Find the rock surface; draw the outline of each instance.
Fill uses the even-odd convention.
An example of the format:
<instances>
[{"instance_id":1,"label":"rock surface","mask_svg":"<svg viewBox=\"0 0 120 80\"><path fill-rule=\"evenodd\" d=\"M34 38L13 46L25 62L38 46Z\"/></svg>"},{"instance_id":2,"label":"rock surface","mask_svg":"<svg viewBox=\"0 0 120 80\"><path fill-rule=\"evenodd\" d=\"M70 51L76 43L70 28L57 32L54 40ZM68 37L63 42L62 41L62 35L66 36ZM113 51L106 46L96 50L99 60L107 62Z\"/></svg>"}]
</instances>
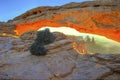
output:
<instances>
[{"instance_id":1,"label":"rock surface","mask_svg":"<svg viewBox=\"0 0 120 80\"><path fill-rule=\"evenodd\" d=\"M79 3L74 2L60 6L50 7L48 6L44 7L40 7L32 9L16 17L12 20L10 20L6 23L4 24L9 24L9 25L13 24L17 26L12 26L8 28L4 28L3 24L2 22L2 26L0 22L1 29L0 27L0 31L2 32L9 33L15 33L18 35L20 35L31 30L37 30L45 26L58 27L64 26L72 28L74 28L79 31L79 32L96 34L101 35L106 37L120 42L120 5L120 0L94 0L90 1L87 1ZM23 28L24 26L24 30Z\"/></svg>"},{"instance_id":2,"label":"rock surface","mask_svg":"<svg viewBox=\"0 0 120 80\"><path fill-rule=\"evenodd\" d=\"M47 7L40 7L32 9L19 16L18 15L15 19L14 17L14 21L21 23L20 20L22 20L22 22L26 22L25 21L29 22L31 18L32 19L34 19L30 21L39 20L35 17L38 17L40 20L40 17L46 19L50 19L52 18L54 14L58 14L62 12L62 13L67 12L75 11L76 8L77 10L81 8L87 8L91 7L91 9L95 9L96 11L95 7L96 9L97 7L101 9L100 10L107 10L107 6L109 11L109 8L113 9L117 7L115 6L120 7L119 5L120 1L120 0L95 0L93 1L88 1L80 3L72 2L71 3L60 6L51 7L45 6ZM65 11L66 9L70 9L66 11ZM46 17L43 16L47 15L46 16ZM106 6L106 9L105 8ZM49 14L51 15L48 15Z\"/></svg>"},{"instance_id":3,"label":"rock surface","mask_svg":"<svg viewBox=\"0 0 120 80\"><path fill-rule=\"evenodd\" d=\"M30 10L19 16L13 19L11 23L16 23L17 25L16 27L17 35L20 35L27 31L32 30L38 30L38 29L43 27L44 26L59 27L64 26L76 29L77 30L80 32L86 33L90 33L104 36L106 37L120 42L120 19L120 0L97 0L93 1L89 1L78 3L73 2L62 6L50 7L40 7ZM24 27L25 29L22 28Z\"/></svg>"},{"instance_id":4,"label":"rock surface","mask_svg":"<svg viewBox=\"0 0 120 80\"><path fill-rule=\"evenodd\" d=\"M35 40L37 36L35 35L37 35L37 31L36 31L32 30L34 31L30 31L23 33L25 34L20 35L20 37L23 41L27 40L31 40L34 41Z\"/></svg>"},{"instance_id":5,"label":"rock surface","mask_svg":"<svg viewBox=\"0 0 120 80\"><path fill-rule=\"evenodd\" d=\"M120 54L104 54L100 53L91 55L89 54L79 54L74 50L72 46L73 40L72 40L68 38L60 40L58 40L55 42L45 46L45 48L47 48L49 50L47 55L45 56L37 56L31 55L29 51L29 47L32 43L28 40L24 41L20 38L14 39L16 38L6 37L0 37L0 79L19 79L23 80L27 79L31 79L50 80L71 80L69 79L75 80L79 80L77 79L84 80L93 80L100 79L107 80L111 79L112 80L117 79L115 80L120 79L120 69L119 71L120 64L119 66L120 58Z\"/></svg>"},{"instance_id":6,"label":"rock surface","mask_svg":"<svg viewBox=\"0 0 120 80\"><path fill-rule=\"evenodd\" d=\"M81 54L77 53L77 51L73 49L73 42L75 42L75 37L71 38L63 34L57 33L59 32L54 33L57 37L56 41L44 47L49 50L46 56L37 56L31 55L30 51L29 53L29 48L32 44L33 43L36 36L36 31L34 31L44 26L48 26L59 27L64 25L75 29L81 32L84 32L98 34L103 35L107 37L115 40L120 41L120 0L94 0L92 1L88 1L80 3L77 3L73 2L62 6L50 7L39 7L31 10L11 20L6 23L2 22L0 22L0 36L8 34L12 34L11 37L0 37L0 79L22 80L29 79L51 80L119 80L120 78L120 54L116 53L110 54L99 53L93 54ZM13 38L13 34L14 36L16 31L16 34L23 34L18 38ZM14 26L17 25L17 27Z\"/></svg>"},{"instance_id":7,"label":"rock surface","mask_svg":"<svg viewBox=\"0 0 120 80\"><path fill-rule=\"evenodd\" d=\"M8 35L12 34L15 35L17 33L14 32L15 28L16 25L11 23L0 22L0 35L1 37L3 33L6 34L10 34Z\"/></svg>"}]
</instances>

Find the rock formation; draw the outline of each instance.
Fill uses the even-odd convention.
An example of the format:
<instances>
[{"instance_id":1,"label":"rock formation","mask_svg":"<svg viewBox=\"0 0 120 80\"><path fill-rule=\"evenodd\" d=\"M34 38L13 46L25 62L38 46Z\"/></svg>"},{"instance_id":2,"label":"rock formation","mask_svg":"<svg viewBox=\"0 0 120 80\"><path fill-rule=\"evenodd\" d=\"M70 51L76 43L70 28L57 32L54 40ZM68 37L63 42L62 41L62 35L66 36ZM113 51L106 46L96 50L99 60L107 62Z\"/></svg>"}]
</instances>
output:
<instances>
[{"instance_id":1,"label":"rock formation","mask_svg":"<svg viewBox=\"0 0 120 80\"><path fill-rule=\"evenodd\" d=\"M92 46L96 44L96 43L93 37L92 41L88 36L85 41L82 42L83 38L82 36L78 39L82 41L77 40L75 36L71 36L65 35L62 33L56 32L52 33L57 37L55 41L53 43L43 46L48 50L47 55L43 56L39 56L31 55L30 51L29 50L30 47L33 43L36 37L37 30L42 27L46 26L57 27L65 26L67 27L74 28L79 31L81 32L88 33L97 34L105 36L109 38L120 42L120 0L91 0L93 1L88 1L80 3L76 3L74 2L61 6L50 7L48 6L44 7L40 7L30 10L19 16L18 16L12 20L10 20L6 23L0 21L0 80L8 79L13 80L37 79L44 80L119 80L120 78L120 51L115 51L118 53L108 53L108 54L101 52L104 50L104 46L100 51L99 46ZM99 51L99 53L94 53L90 51L93 47L95 51ZM114 50L118 50L113 48L117 48L112 45L114 47L110 47L111 51ZM15 34L16 35L20 36L16 38ZM110 46L108 45L108 43L106 47ZM88 52L88 48L89 46L89 50ZM83 54L80 53L85 53Z\"/></svg>"},{"instance_id":2,"label":"rock formation","mask_svg":"<svg viewBox=\"0 0 120 80\"><path fill-rule=\"evenodd\" d=\"M42 27L44 26L48 26L55 27L65 26L69 27L74 28L80 32L89 33L91 33L105 36L111 39L118 41L120 41L120 37L119 39L120 33L120 13L120 2L119 0L115 1L114 0L110 0L104 1L106 0L100 1L102 0L97 0L95 1L88 1L80 3L70 3L62 6L52 7L39 7L31 10L15 18L14 18L12 22L18 24L16 27L17 33L19 35L27 31L32 30L37 30ZM23 30L22 28L24 27L22 26L27 27Z\"/></svg>"},{"instance_id":3,"label":"rock formation","mask_svg":"<svg viewBox=\"0 0 120 80\"><path fill-rule=\"evenodd\" d=\"M24 33L25 32L32 30L37 30L40 28L45 26L58 27L64 26L74 28L80 32L86 33L90 33L95 34L106 36L106 37L120 42L120 6L120 0L92 0L94 1L89 1L78 3L73 2L65 5L52 7L48 6L40 7L32 9L19 16L15 17L14 19L7 22L7 23L17 25L15 29L14 30L18 36ZM24 30L23 28L24 26ZM13 30L12 31L13 33Z\"/></svg>"},{"instance_id":4,"label":"rock formation","mask_svg":"<svg viewBox=\"0 0 120 80\"><path fill-rule=\"evenodd\" d=\"M56 40L56 42L50 44L45 46L45 48L49 50L46 56L37 56L31 55L30 51L29 53L29 48L32 44L32 39L29 40L29 38L25 40L23 40L19 38L4 37L0 37L0 79L9 79L14 80L22 79L20 80L29 79L40 79L45 80L43 79L52 80L71 80L69 79L76 80L80 79L83 80L95 80L100 79L107 80L111 79L112 80L119 80L120 78L120 68L119 70L120 64L119 66L120 58L120 54L107 54L101 53L95 54L89 55L91 54L81 54L77 53L77 51L73 49L72 45L73 45L74 40L69 38L64 39Z\"/></svg>"},{"instance_id":5,"label":"rock formation","mask_svg":"<svg viewBox=\"0 0 120 80\"><path fill-rule=\"evenodd\" d=\"M10 34L8 35L12 34L15 35L17 33L14 32L15 28L15 24L10 23L0 22L0 35L5 34Z\"/></svg>"}]
</instances>

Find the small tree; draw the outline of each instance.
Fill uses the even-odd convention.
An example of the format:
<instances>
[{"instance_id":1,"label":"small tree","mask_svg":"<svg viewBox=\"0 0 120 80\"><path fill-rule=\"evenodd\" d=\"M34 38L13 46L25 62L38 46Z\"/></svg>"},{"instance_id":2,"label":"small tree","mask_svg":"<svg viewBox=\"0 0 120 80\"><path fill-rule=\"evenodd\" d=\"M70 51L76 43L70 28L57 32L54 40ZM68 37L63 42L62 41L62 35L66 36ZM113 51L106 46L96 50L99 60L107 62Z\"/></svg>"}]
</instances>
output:
<instances>
[{"instance_id":1,"label":"small tree","mask_svg":"<svg viewBox=\"0 0 120 80\"><path fill-rule=\"evenodd\" d=\"M30 48L30 51L32 55L46 55L47 53L47 49L44 48L44 45L46 45L50 43L54 42L56 37L52 34L48 28L44 29L46 30L38 31L37 35L37 39L36 37L35 41Z\"/></svg>"}]
</instances>

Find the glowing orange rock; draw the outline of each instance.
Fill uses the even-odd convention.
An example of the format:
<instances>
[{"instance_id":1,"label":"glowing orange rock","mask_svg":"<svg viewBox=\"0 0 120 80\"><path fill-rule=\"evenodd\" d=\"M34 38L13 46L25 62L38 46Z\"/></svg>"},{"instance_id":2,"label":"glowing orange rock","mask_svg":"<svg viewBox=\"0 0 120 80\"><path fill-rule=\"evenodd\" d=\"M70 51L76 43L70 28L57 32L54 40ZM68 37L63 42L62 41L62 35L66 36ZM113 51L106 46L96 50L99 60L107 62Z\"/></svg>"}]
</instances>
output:
<instances>
[{"instance_id":1,"label":"glowing orange rock","mask_svg":"<svg viewBox=\"0 0 120 80\"><path fill-rule=\"evenodd\" d=\"M58 27L64 25L62 24L58 24L51 20L40 20L38 21L28 23L20 24L19 23L16 27L16 31L15 29L17 35L20 35L27 31L34 30L39 30L37 29L41 28L45 26L49 26Z\"/></svg>"},{"instance_id":2,"label":"glowing orange rock","mask_svg":"<svg viewBox=\"0 0 120 80\"><path fill-rule=\"evenodd\" d=\"M87 48L85 42L76 42L78 43L74 42L73 44L73 48L80 54L87 54Z\"/></svg>"},{"instance_id":3,"label":"glowing orange rock","mask_svg":"<svg viewBox=\"0 0 120 80\"><path fill-rule=\"evenodd\" d=\"M106 12L108 11L104 12L105 11L97 12L93 12L89 10L84 10L82 11L67 12L65 13L55 14L52 20L40 20L32 22L25 23L23 24L19 24L16 26L16 30L15 31L17 35L20 35L27 31L32 30L39 30L37 29L41 28L45 26L58 27L64 26L76 29L78 31L84 33L88 33L101 35L106 37L117 41L120 42L120 19L119 21L120 17L120 11L114 11Z\"/></svg>"}]
</instances>

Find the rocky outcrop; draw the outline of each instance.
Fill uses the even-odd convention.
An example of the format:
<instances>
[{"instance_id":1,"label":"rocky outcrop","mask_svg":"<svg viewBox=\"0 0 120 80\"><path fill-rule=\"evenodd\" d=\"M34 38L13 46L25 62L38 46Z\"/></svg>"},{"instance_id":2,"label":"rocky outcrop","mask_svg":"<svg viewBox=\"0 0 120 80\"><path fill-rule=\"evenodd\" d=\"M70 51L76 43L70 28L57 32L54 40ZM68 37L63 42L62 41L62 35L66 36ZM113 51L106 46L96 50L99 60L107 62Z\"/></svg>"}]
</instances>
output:
<instances>
[{"instance_id":1,"label":"rocky outcrop","mask_svg":"<svg viewBox=\"0 0 120 80\"><path fill-rule=\"evenodd\" d=\"M53 32L53 35L57 36L56 37L55 41L57 41L62 40L67 38L68 37L64 34L59 32Z\"/></svg>"},{"instance_id":2,"label":"rocky outcrop","mask_svg":"<svg viewBox=\"0 0 120 80\"><path fill-rule=\"evenodd\" d=\"M59 80L71 80L69 79L75 80L79 79L84 80L82 79L86 80L90 79L93 80L100 79L107 80L111 79L112 80L116 79L120 79L119 69L120 65L119 66L120 58L120 54L108 54L100 53L91 55L89 54L79 54L73 49L72 44L74 40L72 38L72 40L68 38L66 39L58 40L55 42L45 46L45 48L47 48L49 50L47 55L45 56L35 56L30 54L29 49L27 49L32 43L27 40L23 41L22 39L18 38L17 39L9 37L0 37L0 79L22 79L20 80L29 79L36 79ZM7 43L5 44L2 43Z\"/></svg>"},{"instance_id":3,"label":"rocky outcrop","mask_svg":"<svg viewBox=\"0 0 120 80\"><path fill-rule=\"evenodd\" d=\"M101 35L114 40L119 41L120 41L120 37L119 39L120 33L120 13L120 0L115 0L117 1L111 0L97 0L95 1L88 1L80 3L77 3L73 2L62 6L50 7L39 7L31 10L15 18L11 21L11 23L15 23L17 24L16 29L16 34L19 35L20 35L27 31L32 30L37 30L45 26L58 27L64 26L72 28L74 28L80 32L87 33L89 33ZM25 29L22 28L24 27Z\"/></svg>"},{"instance_id":4,"label":"rocky outcrop","mask_svg":"<svg viewBox=\"0 0 120 80\"><path fill-rule=\"evenodd\" d=\"M29 19L28 17L33 16L35 17L36 16L42 17L43 16L46 14L50 13L51 15L52 11L55 15L58 11L59 14L59 12L64 10L65 9L70 9L79 8L94 7L99 7L106 6L110 7L115 6L119 6L120 0L114 0L116 1L112 0L96 0L92 1L88 1L80 3L76 3L74 2L60 6L50 7L51 6L41 7L35 8L30 10L19 16L13 19L16 20L24 19L28 18Z\"/></svg>"},{"instance_id":5,"label":"rocky outcrop","mask_svg":"<svg viewBox=\"0 0 120 80\"><path fill-rule=\"evenodd\" d=\"M37 35L37 31L30 31L26 32L19 37L24 41L27 40L29 40L32 41L30 40L34 41L36 39Z\"/></svg>"},{"instance_id":6,"label":"rocky outcrop","mask_svg":"<svg viewBox=\"0 0 120 80\"><path fill-rule=\"evenodd\" d=\"M79 3L72 2L72 3L61 6L51 7L41 7L33 9L11 20L6 23L0 23L0 31L2 35L6 35L7 33L7 37L0 37L0 79L23 80L27 79L54 80L119 80L120 78L120 68L119 70L120 64L120 55L119 50L115 53L112 52L114 50L118 50L113 48L117 48L119 49L119 47L114 47L114 45L109 49L104 47L100 50L99 46L94 46L96 43L93 38L92 44L90 41L92 41L88 39L87 45L86 47L86 42L83 43L78 41L75 36L68 36L58 32L54 32L53 34L58 37L56 39L53 43L43 46L48 50L47 55L43 56L39 56L31 55L29 48L32 44L33 43L35 38L36 38L36 31L40 28L45 26L58 27L64 26L74 28L79 31L82 32L97 34L102 35L120 42L120 37L119 39L120 33L120 0L92 0L94 1L90 1ZM102 52L105 49L111 50L111 52L107 54ZM17 32L15 33L21 36L16 38L13 37L14 33L12 32ZM97 52L99 51L99 53L93 53L95 52L90 49L94 48ZM86 54L81 54L82 50L84 53L84 50L86 50ZM102 44L102 45L107 44L106 47L111 46L107 43ZM8 34L13 34L9 36L8 35ZM18 26L13 26L13 24ZM89 48L89 53L88 51Z\"/></svg>"},{"instance_id":7,"label":"rocky outcrop","mask_svg":"<svg viewBox=\"0 0 120 80\"><path fill-rule=\"evenodd\" d=\"M21 35L26 32L33 30L37 30L45 26L58 27L64 26L72 28L74 28L79 31L79 32L96 34L101 35L106 37L117 41L120 42L120 37L119 39L120 33L120 12L120 0L93 0L91 1L87 1L79 3L74 2L60 6L51 7L49 6L40 7L32 9L19 16L16 17L12 20L10 20L6 23L4 24L9 24L9 26L12 24L16 25L16 27L14 26L3 28L5 26L1 26L0 30L1 34L3 33L12 34ZM24 26L24 30L23 28Z\"/></svg>"},{"instance_id":8,"label":"rocky outcrop","mask_svg":"<svg viewBox=\"0 0 120 80\"><path fill-rule=\"evenodd\" d=\"M14 35L17 33L14 32L15 28L16 25L11 23L0 22L0 36L2 36L2 34L8 34L11 35L9 34Z\"/></svg>"}]
</instances>

